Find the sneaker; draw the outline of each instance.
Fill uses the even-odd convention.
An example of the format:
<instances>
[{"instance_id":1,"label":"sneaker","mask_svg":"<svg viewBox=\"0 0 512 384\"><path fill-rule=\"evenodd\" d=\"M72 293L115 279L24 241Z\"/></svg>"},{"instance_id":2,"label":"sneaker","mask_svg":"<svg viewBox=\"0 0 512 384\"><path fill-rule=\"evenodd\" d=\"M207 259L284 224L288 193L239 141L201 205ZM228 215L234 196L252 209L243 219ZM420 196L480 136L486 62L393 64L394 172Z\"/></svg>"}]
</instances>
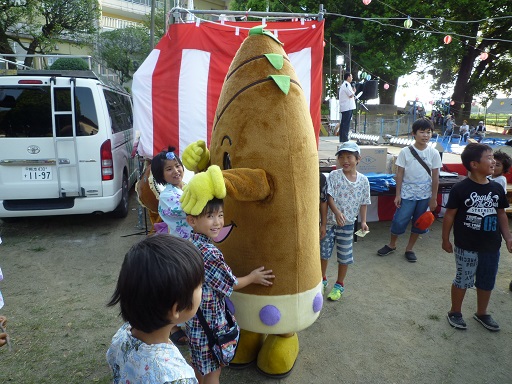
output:
<instances>
[{"instance_id":1,"label":"sneaker","mask_svg":"<svg viewBox=\"0 0 512 384\"><path fill-rule=\"evenodd\" d=\"M380 256L386 256L392 253L396 250L396 246L395 248L392 248L387 245L385 245L385 246L378 250L377 253Z\"/></svg>"},{"instance_id":2,"label":"sneaker","mask_svg":"<svg viewBox=\"0 0 512 384\"><path fill-rule=\"evenodd\" d=\"M327 299L331 300L332 301L339 301L344 291L344 287L341 286L337 284L336 283L327 297Z\"/></svg>"},{"instance_id":3,"label":"sneaker","mask_svg":"<svg viewBox=\"0 0 512 384\"><path fill-rule=\"evenodd\" d=\"M475 313L473 317L476 320L480 323L487 329L491 331L499 331L500 327L496 321L489 315L488 314L479 316Z\"/></svg>"},{"instance_id":4,"label":"sneaker","mask_svg":"<svg viewBox=\"0 0 512 384\"><path fill-rule=\"evenodd\" d=\"M417 260L417 258L414 252L412 251L406 251L405 254L405 258L410 262L416 262Z\"/></svg>"},{"instance_id":5,"label":"sneaker","mask_svg":"<svg viewBox=\"0 0 512 384\"><path fill-rule=\"evenodd\" d=\"M326 280L322 280L323 288L323 294L325 294L328 283L328 281Z\"/></svg>"},{"instance_id":6,"label":"sneaker","mask_svg":"<svg viewBox=\"0 0 512 384\"><path fill-rule=\"evenodd\" d=\"M457 312L452 313L448 312L447 317L449 324L453 327L459 329L463 329L461 330L467 329L467 326L463 318L461 313L455 313Z\"/></svg>"}]
</instances>

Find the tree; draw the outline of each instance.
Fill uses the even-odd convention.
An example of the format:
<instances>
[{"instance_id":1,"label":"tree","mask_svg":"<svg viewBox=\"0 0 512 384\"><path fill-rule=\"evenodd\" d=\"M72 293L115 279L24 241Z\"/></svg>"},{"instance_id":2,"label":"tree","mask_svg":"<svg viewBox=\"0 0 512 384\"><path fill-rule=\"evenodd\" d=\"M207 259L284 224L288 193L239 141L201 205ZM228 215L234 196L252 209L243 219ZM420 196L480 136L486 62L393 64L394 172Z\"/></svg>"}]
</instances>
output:
<instances>
[{"instance_id":1,"label":"tree","mask_svg":"<svg viewBox=\"0 0 512 384\"><path fill-rule=\"evenodd\" d=\"M14 53L10 44L9 43L9 32L15 26L23 21L24 15L35 5L36 1L34 0L27 0L23 3L16 3L12 1L4 1L0 3L0 53Z\"/></svg>"},{"instance_id":2,"label":"tree","mask_svg":"<svg viewBox=\"0 0 512 384\"><path fill-rule=\"evenodd\" d=\"M99 37L97 47L99 56L108 66L119 73L121 84L131 79L133 73L137 68L139 63L143 61L151 51L149 40L149 31L144 27L130 27L101 33Z\"/></svg>"},{"instance_id":3,"label":"tree","mask_svg":"<svg viewBox=\"0 0 512 384\"><path fill-rule=\"evenodd\" d=\"M419 75L432 74L436 80L433 90L442 90L454 86L452 98L455 104L452 109L456 116L468 118L473 97L480 94L486 99L495 97L497 90L508 92L512 87L512 59L510 54L512 35L512 3L508 1L492 0L433 0L426 2L411 0L388 0L384 3L375 1L366 7L361 1L345 0L332 1L326 0L324 4L326 12L325 32L326 52L334 51L324 57L324 71L328 95L335 94L340 79L337 69L329 80L329 68L336 68L335 56L343 53L348 70L348 48L350 44L351 71L355 80L361 68L379 80L379 91L381 103L393 104L399 77L416 71ZM289 1L285 7L280 0L234 0L229 4L232 9L242 10L265 11L268 3L269 11L318 13L318 6L309 1ZM453 33L454 41L449 45L444 45L441 31ZM413 28L404 28L404 9L413 21ZM427 72L417 71L419 67L428 65L434 68ZM485 50L490 56L485 60L481 60L479 54ZM384 83L390 84L389 90L384 90ZM462 22L479 19L478 23Z\"/></svg>"},{"instance_id":4,"label":"tree","mask_svg":"<svg viewBox=\"0 0 512 384\"><path fill-rule=\"evenodd\" d=\"M158 42L164 35L166 31L166 18L163 7L155 8L154 30L154 34L155 42ZM151 18L149 13L143 21L143 24L149 32L151 25ZM165 11L168 13L169 9L166 9Z\"/></svg>"},{"instance_id":5,"label":"tree","mask_svg":"<svg viewBox=\"0 0 512 384\"><path fill-rule=\"evenodd\" d=\"M404 0L389 0L385 3L394 3L392 8L379 2L372 3L372 8L364 6L361 1L356 2L347 0L323 1L326 10L324 36L326 47L332 54L324 56L324 76L327 96L336 96L340 80L340 74L335 62L337 55L345 55L345 70L350 69L355 81L365 81L359 78L358 74L362 69L370 73L373 78L385 79L379 82L379 92L382 103L394 104L394 98L399 77L411 73L416 67L419 61L424 56L417 53L428 51L424 48L429 42L421 42L414 34L407 30L403 31L403 25L396 23L397 27L402 26L402 30L395 28L385 27L380 23L364 20L373 17L396 17L396 13L392 9L399 6ZM269 1L269 11L282 12L318 13L318 3L311 1L289 1L285 7L280 0ZM264 11L267 3L265 0L250 0L246 1L234 0L230 4L231 9ZM417 12L428 12L428 6L415 3L414 7ZM386 82L392 85L388 90L384 90L383 86ZM333 74L330 68L336 68ZM349 47L351 52L348 56Z\"/></svg>"},{"instance_id":6,"label":"tree","mask_svg":"<svg viewBox=\"0 0 512 384\"><path fill-rule=\"evenodd\" d=\"M79 46L92 43L100 16L100 10L98 0L46 0L40 1L26 0L26 4L22 6L5 6L5 13L1 16L2 23L0 27L0 43L7 53L12 53L11 48L4 47L8 38L19 44L28 54L52 52L56 43L63 40ZM27 58L24 64L30 66L33 58ZM30 36L30 43L26 43L26 35Z\"/></svg>"},{"instance_id":7,"label":"tree","mask_svg":"<svg viewBox=\"0 0 512 384\"><path fill-rule=\"evenodd\" d=\"M512 59L511 55L512 43L512 4L508 2L483 0L459 1L450 0L445 2L445 21L439 21L438 28L454 35L451 44L445 45L440 45L434 50L432 74L437 81L435 86L439 89L446 83L454 84L451 111L458 120L469 118L472 103L475 96L480 95L484 101L496 97L497 91L501 90L509 95L512 87ZM452 16L458 20L474 20L478 14L479 22L451 23ZM487 54L487 58L479 56L484 52Z\"/></svg>"}]
</instances>

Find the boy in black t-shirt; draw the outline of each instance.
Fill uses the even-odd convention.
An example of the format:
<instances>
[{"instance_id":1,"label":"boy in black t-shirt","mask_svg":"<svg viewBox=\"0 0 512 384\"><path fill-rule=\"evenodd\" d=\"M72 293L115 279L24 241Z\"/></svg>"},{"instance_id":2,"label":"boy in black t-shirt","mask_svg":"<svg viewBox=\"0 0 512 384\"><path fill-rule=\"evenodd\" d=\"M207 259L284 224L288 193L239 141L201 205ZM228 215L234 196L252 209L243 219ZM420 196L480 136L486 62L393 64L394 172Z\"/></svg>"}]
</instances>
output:
<instances>
[{"instance_id":1,"label":"boy in black t-shirt","mask_svg":"<svg viewBox=\"0 0 512 384\"><path fill-rule=\"evenodd\" d=\"M501 243L501 236L505 240L508 251L512 253L512 237L508 227L508 219L504 209L509 206L504 190L498 183L488 181L487 177L493 173L495 164L492 149L487 145L476 143L469 143L461 154L462 163L470 173L469 177L458 183L451 189L446 206L447 210L444 217L442 232L442 247L447 253L455 253L456 275L451 288L451 308L447 316L449 324L458 329L467 329L466 324L462 316L461 309L466 290L475 284L477 293L477 312L472 316L486 328L492 331L499 331L500 327L487 312L487 308L493 287L495 283L499 260ZM450 241L450 233L453 225L454 231L454 248Z\"/></svg>"}]
</instances>

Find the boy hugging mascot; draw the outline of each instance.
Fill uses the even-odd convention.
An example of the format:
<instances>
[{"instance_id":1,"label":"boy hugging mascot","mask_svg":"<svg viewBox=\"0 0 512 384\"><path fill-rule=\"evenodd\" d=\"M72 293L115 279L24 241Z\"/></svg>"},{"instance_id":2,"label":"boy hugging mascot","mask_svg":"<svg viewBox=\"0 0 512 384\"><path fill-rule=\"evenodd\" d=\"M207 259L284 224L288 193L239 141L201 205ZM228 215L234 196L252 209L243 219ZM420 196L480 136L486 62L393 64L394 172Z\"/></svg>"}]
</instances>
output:
<instances>
[{"instance_id":1,"label":"boy hugging mascot","mask_svg":"<svg viewBox=\"0 0 512 384\"><path fill-rule=\"evenodd\" d=\"M257 369L269 376L279 378L290 374L298 355L299 347L297 332L310 326L318 317L323 304L319 244L319 173L316 140L307 102L294 70L279 40L261 27L255 27L242 44L232 62L224 83L216 112L209 151L201 141L189 145L183 153L182 160L187 169L197 172L185 189L181 200L184 211L191 214L199 214L206 202L216 196L220 183L224 183L227 194L224 207L225 223L229 224L222 239L216 238L217 245L236 276L242 276L261 266L274 271L275 279L271 287L251 285L231 295L235 315L242 330L239 345L232 365L241 367L257 360Z\"/></svg>"}]
</instances>

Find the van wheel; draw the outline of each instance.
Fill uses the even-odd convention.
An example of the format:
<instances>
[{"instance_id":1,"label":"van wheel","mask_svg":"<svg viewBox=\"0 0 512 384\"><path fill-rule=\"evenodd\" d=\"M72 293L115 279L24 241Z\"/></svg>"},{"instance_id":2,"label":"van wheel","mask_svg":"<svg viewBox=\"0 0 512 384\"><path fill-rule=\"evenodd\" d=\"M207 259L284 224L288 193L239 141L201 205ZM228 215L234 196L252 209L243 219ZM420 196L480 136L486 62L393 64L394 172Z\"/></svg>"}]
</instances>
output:
<instances>
[{"instance_id":1,"label":"van wheel","mask_svg":"<svg viewBox=\"0 0 512 384\"><path fill-rule=\"evenodd\" d=\"M126 175L126 174L123 175L122 188L122 197L120 203L112 213L112 216L116 218L124 218L128 215L129 207L129 198L128 179Z\"/></svg>"}]
</instances>

